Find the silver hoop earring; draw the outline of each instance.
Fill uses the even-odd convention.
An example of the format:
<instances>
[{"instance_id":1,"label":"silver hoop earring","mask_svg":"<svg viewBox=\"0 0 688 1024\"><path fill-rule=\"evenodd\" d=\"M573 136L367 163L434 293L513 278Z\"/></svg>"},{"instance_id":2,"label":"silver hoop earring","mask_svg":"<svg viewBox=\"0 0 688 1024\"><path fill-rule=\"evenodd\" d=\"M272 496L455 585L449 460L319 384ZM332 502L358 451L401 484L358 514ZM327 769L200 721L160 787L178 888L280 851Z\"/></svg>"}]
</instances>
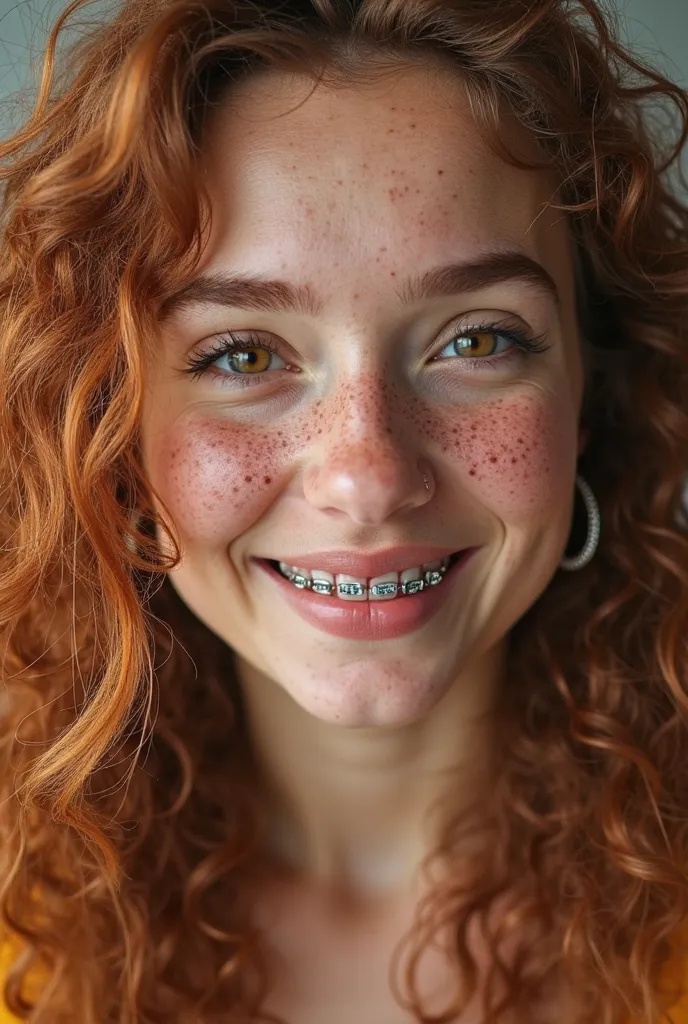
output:
<instances>
[{"instance_id":1,"label":"silver hoop earring","mask_svg":"<svg viewBox=\"0 0 688 1024\"><path fill-rule=\"evenodd\" d=\"M575 556L568 558L564 557L560 563L560 568L569 571L579 570L590 562L598 546L601 529L601 518L598 503L590 487L581 475L576 475L576 483L582 494L586 507L588 519L588 531L586 541L581 551Z\"/></svg>"}]
</instances>

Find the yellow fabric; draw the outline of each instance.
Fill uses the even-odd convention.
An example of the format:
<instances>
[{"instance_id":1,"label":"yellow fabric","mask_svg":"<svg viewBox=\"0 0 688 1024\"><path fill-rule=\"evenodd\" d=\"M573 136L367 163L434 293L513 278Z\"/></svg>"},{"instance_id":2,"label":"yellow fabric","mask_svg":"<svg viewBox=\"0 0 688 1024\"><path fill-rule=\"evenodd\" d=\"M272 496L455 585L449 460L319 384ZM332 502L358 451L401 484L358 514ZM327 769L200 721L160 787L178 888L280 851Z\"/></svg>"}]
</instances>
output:
<instances>
[{"instance_id":1,"label":"yellow fabric","mask_svg":"<svg viewBox=\"0 0 688 1024\"><path fill-rule=\"evenodd\" d=\"M683 993L678 1001L671 1006L671 1023L666 1015L658 1024L688 1024L688 951L682 949L680 959L667 964L663 975L664 983L671 987L682 988ZM3 989L6 973L17 951L17 946L11 942L0 943L0 1024L19 1024L18 1019L8 1011L1 994ZM627 1024L634 1024L630 1020Z\"/></svg>"},{"instance_id":2,"label":"yellow fabric","mask_svg":"<svg viewBox=\"0 0 688 1024\"><path fill-rule=\"evenodd\" d=\"M4 986L6 973L15 954L15 948L8 942L0 943L0 1024L13 1024L17 1019L7 1010L2 997L2 993Z\"/></svg>"},{"instance_id":3,"label":"yellow fabric","mask_svg":"<svg viewBox=\"0 0 688 1024\"><path fill-rule=\"evenodd\" d=\"M14 1015L9 1012L4 1001L4 987L7 973L11 965L21 948L21 944L14 939L0 933L0 1024L17 1024L18 1020ZM24 996L35 998L39 990L39 980L33 976L28 986L23 989Z\"/></svg>"}]
</instances>

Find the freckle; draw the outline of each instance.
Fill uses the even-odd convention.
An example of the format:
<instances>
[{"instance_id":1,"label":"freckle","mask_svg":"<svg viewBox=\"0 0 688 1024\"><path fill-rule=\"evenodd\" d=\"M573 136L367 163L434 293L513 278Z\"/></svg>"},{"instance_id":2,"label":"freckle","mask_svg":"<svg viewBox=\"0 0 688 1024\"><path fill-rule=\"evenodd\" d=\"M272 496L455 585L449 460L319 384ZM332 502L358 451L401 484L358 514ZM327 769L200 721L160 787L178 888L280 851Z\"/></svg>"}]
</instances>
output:
<instances>
[{"instance_id":1,"label":"freckle","mask_svg":"<svg viewBox=\"0 0 688 1024\"><path fill-rule=\"evenodd\" d=\"M245 480L246 483L251 483L253 478L251 477L253 476L245 476L244 480Z\"/></svg>"},{"instance_id":2,"label":"freckle","mask_svg":"<svg viewBox=\"0 0 688 1024\"><path fill-rule=\"evenodd\" d=\"M438 170L438 175L441 175L445 172L442 170Z\"/></svg>"},{"instance_id":3,"label":"freckle","mask_svg":"<svg viewBox=\"0 0 688 1024\"><path fill-rule=\"evenodd\" d=\"M233 493L237 493L238 491L238 487L234 486L232 489Z\"/></svg>"},{"instance_id":4,"label":"freckle","mask_svg":"<svg viewBox=\"0 0 688 1024\"><path fill-rule=\"evenodd\" d=\"M511 460L511 463L514 464L518 462L518 459L515 457L514 456Z\"/></svg>"},{"instance_id":5,"label":"freckle","mask_svg":"<svg viewBox=\"0 0 688 1024\"><path fill-rule=\"evenodd\" d=\"M396 272L392 271L391 274L392 277L395 277L396 276Z\"/></svg>"},{"instance_id":6,"label":"freckle","mask_svg":"<svg viewBox=\"0 0 688 1024\"><path fill-rule=\"evenodd\" d=\"M490 457L490 461L491 463L495 463L498 461L496 456L492 456Z\"/></svg>"},{"instance_id":7,"label":"freckle","mask_svg":"<svg viewBox=\"0 0 688 1024\"><path fill-rule=\"evenodd\" d=\"M476 471L473 469L472 468L469 472L470 477L471 476L475 476L476 475Z\"/></svg>"},{"instance_id":8,"label":"freckle","mask_svg":"<svg viewBox=\"0 0 688 1024\"><path fill-rule=\"evenodd\" d=\"M416 125L415 123L414 123L409 126L413 129L415 129Z\"/></svg>"}]
</instances>

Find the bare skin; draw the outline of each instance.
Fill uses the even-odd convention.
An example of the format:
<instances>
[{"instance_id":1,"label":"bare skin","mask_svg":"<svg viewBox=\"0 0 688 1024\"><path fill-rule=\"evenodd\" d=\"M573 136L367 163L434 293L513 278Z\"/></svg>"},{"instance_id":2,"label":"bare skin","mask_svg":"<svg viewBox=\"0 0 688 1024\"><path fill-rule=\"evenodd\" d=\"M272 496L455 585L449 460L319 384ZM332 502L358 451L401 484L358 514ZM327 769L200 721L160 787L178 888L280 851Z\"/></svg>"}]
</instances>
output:
<instances>
[{"instance_id":1,"label":"bare skin","mask_svg":"<svg viewBox=\"0 0 688 1024\"><path fill-rule=\"evenodd\" d=\"M212 115L205 142L206 173L213 204L213 227L201 270L254 272L309 288L320 304L317 315L209 305L189 307L161 324L161 354L151 371L143 427L144 462L179 529L185 557L170 579L188 607L234 650L255 748L275 803L273 855L286 866L258 906L280 963L270 1007L295 1024L408 1024L412 1017L396 1005L388 986L388 957L410 924L419 891L418 867L437 835L427 807L443 795L454 812L482 791L489 798L490 711L499 697L509 631L546 588L557 569L569 535L577 458L585 445L579 422L583 383L568 229L562 217L546 205L554 196L551 180L503 165L481 141L460 91L444 95L435 76L410 68L390 82L337 91L320 88L304 102L310 83L272 76L245 84ZM427 625L396 640L363 642L331 637L298 618L253 558L338 547L368 552L411 541L481 548L452 595ZM499 246L516 248L541 264L557 286L559 304L543 289L516 278L473 291L405 305L397 291L407 277ZM457 355L436 360L457 330L491 318L519 325L531 336L546 335L548 350L527 356L502 342L492 364L473 367ZM226 331L255 332L277 347L260 381L243 388L226 356L195 380L181 372L188 354L207 350ZM428 1010L440 1010L457 984L451 966L437 953L420 975ZM479 1021L473 1006L460 1023Z\"/></svg>"}]
</instances>

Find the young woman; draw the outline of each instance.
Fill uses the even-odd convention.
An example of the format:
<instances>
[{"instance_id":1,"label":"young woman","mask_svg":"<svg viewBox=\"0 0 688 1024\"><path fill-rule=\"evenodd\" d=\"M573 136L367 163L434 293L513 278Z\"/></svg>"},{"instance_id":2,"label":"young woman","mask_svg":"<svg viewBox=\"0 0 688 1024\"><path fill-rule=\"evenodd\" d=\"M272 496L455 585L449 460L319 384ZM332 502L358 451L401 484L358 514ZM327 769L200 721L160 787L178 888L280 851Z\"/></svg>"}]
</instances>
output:
<instances>
[{"instance_id":1,"label":"young woman","mask_svg":"<svg viewBox=\"0 0 688 1024\"><path fill-rule=\"evenodd\" d=\"M0 149L4 187L0 333L2 783L0 857L5 1017L43 1024L198 1024L279 1021L289 1024L651 1024L688 1021L682 986L688 978L688 526L682 497L688 461L688 212L666 178L688 135L688 95L621 47L613 20L591 0L362 0L263 0L126 0L108 19L79 22L87 6L76 0L54 26L34 114ZM680 132L657 131L647 99L674 101ZM52 70L58 37L65 23L82 32Z\"/></svg>"}]
</instances>

